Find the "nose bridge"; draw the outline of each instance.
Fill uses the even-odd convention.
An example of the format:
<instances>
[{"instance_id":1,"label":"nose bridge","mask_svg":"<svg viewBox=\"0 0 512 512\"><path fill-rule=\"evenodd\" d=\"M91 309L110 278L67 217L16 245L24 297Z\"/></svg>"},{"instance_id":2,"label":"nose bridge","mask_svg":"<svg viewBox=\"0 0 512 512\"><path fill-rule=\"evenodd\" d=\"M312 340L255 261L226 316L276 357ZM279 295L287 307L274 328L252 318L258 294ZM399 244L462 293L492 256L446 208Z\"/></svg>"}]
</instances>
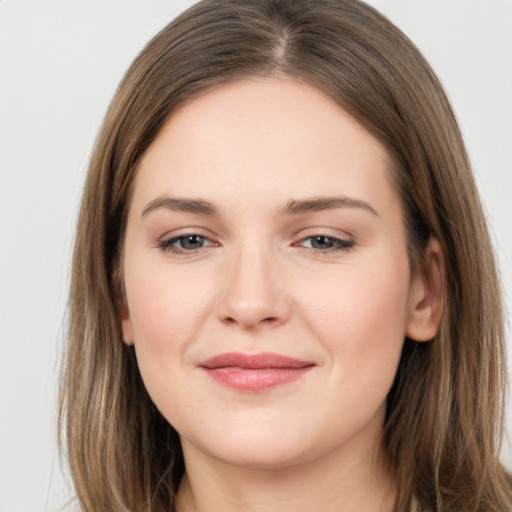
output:
<instances>
[{"instance_id":1,"label":"nose bridge","mask_svg":"<svg viewBox=\"0 0 512 512\"><path fill-rule=\"evenodd\" d=\"M246 240L237 247L232 253L227 266L225 284L219 306L219 315L223 321L234 322L250 328L263 323L280 324L288 318L290 306L283 285L279 262L274 250L267 244L262 244L255 240Z\"/></svg>"}]
</instances>

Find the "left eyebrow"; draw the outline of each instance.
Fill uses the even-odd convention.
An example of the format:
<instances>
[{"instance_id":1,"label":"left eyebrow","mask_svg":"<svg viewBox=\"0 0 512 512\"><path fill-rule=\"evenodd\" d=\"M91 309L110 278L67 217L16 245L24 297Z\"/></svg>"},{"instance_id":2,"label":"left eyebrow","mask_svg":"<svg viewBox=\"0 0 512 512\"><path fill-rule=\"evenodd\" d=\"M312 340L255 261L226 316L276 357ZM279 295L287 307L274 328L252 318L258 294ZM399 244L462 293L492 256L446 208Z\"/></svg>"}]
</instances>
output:
<instances>
[{"instance_id":1,"label":"left eyebrow","mask_svg":"<svg viewBox=\"0 0 512 512\"><path fill-rule=\"evenodd\" d=\"M307 213L311 213L340 208L356 208L365 210L375 216L379 216L377 212L370 204L363 200L346 197L321 197L304 200L291 200L287 203L282 212L283 215L298 215Z\"/></svg>"}]
</instances>

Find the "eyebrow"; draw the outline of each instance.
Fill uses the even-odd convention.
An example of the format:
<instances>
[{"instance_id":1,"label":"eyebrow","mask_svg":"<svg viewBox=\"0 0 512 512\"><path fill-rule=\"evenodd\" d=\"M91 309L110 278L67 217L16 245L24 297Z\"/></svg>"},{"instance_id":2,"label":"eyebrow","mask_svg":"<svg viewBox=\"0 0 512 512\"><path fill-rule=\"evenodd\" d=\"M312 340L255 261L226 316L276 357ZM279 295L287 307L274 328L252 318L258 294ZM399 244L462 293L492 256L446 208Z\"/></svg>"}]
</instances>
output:
<instances>
[{"instance_id":1,"label":"eyebrow","mask_svg":"<svg viewBox=\"0 0 512 512\"><path fill-rule=\"evenodd\" d=\"M163 208L175 211L192 213L212 216L218 213L214 205L206 201L199 199L188 199L164 196L157 198L149 203L144 209L141 216L145 216L156 209Z\"/></svg>"},{"instance_id":2,"label":"eyebrow","mask_svg":"<svg viewBox=\"0 0 512 512\"><path fill-rule=\"evenodd\" d=\"M311 213L340 208L356 208L365 210L378 217L379 216L376 210L368 203L362 200L345 197L322 197L304 200L290 200L282 211L283 215L298 215L307 213Z\"/></svg>"},{"instance_id":3,"label":"eyebrow","mask_svg":"<svg viewBox=\"0 0 512 512\"><path fill-rule=\"evenodd\" d=\"M291 216L312 213L340 208L357 208L365 210L378 217L377 211L368 203L363 200L346 197L321 197L303 200L290 200L283 209L281 213L284 216ZM165 196L154 199L144 209L142 213L143 217L155 210L162 208L180 212L184 212L212 216L218 214L218 209L210 202L200 199L188 199L176 197Z\"/></svg>"}]
</instances>

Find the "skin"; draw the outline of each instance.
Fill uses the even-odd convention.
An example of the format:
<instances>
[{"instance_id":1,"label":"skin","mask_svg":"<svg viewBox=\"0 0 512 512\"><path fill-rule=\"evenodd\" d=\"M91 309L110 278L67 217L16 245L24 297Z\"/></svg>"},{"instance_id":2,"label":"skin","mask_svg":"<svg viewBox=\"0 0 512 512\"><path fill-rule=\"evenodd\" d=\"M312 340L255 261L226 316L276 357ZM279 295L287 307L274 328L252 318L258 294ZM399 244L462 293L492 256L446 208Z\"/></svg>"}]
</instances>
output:
<instances>
[{"instance_id":1,"label":"skin","mask_svg":"<svg viewBox=\"0 0 512 512\"><path fill-rule=\"evenodd\" d=\"M183 104L167 122L140 162L130 206L122 264L126 297L122 321L125 343L134 344L142 377L154 403L180 434L187 468L178 497L179 511L283 511L363 511L391 510L396 490L379 457L386 397L395 375L405 335L420 341L431 339L437 329L440 307L440 251L434 240L427 250L431 279L410 274L401 204L388 176L388 156L383 146L337 105L316 89L286 78L252 79L221 86ZM250 354L272 352L311 362L315 366L296 381L259 392L243 392L216 383L197 364L211 356L234 351ZM317 200L334 197L343 199L336 204Z\"/></svg>"}]
</instances>

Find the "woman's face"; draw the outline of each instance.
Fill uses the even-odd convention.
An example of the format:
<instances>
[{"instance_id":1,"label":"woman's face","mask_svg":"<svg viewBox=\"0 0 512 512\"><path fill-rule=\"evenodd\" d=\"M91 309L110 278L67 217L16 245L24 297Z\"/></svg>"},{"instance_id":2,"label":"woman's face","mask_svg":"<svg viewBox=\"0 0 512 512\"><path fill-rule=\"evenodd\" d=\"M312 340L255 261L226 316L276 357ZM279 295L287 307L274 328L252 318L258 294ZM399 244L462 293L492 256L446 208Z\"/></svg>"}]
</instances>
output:
<instances>
[{"instance_id":1,"label":"woman's face","mask_svg":"<svg viewBox=\"0 0 512 512\"><path fill-rule=\"evenodd\" d=\"M386 152L382 145L333 102L317 90L289 79L251 79L219 87L185 103L167 122L140 162L129 212L122 266L127 299L122 321L125 342L134 344L140 370L149 394L163 415L179 431L186 456L194 454L252 467L280 467L334 455L359 457L374 451L380 441L386 397L395 375L403 342L414 317L407 249L400 201L390 182Z\"/></svg>"}]
</instances>

